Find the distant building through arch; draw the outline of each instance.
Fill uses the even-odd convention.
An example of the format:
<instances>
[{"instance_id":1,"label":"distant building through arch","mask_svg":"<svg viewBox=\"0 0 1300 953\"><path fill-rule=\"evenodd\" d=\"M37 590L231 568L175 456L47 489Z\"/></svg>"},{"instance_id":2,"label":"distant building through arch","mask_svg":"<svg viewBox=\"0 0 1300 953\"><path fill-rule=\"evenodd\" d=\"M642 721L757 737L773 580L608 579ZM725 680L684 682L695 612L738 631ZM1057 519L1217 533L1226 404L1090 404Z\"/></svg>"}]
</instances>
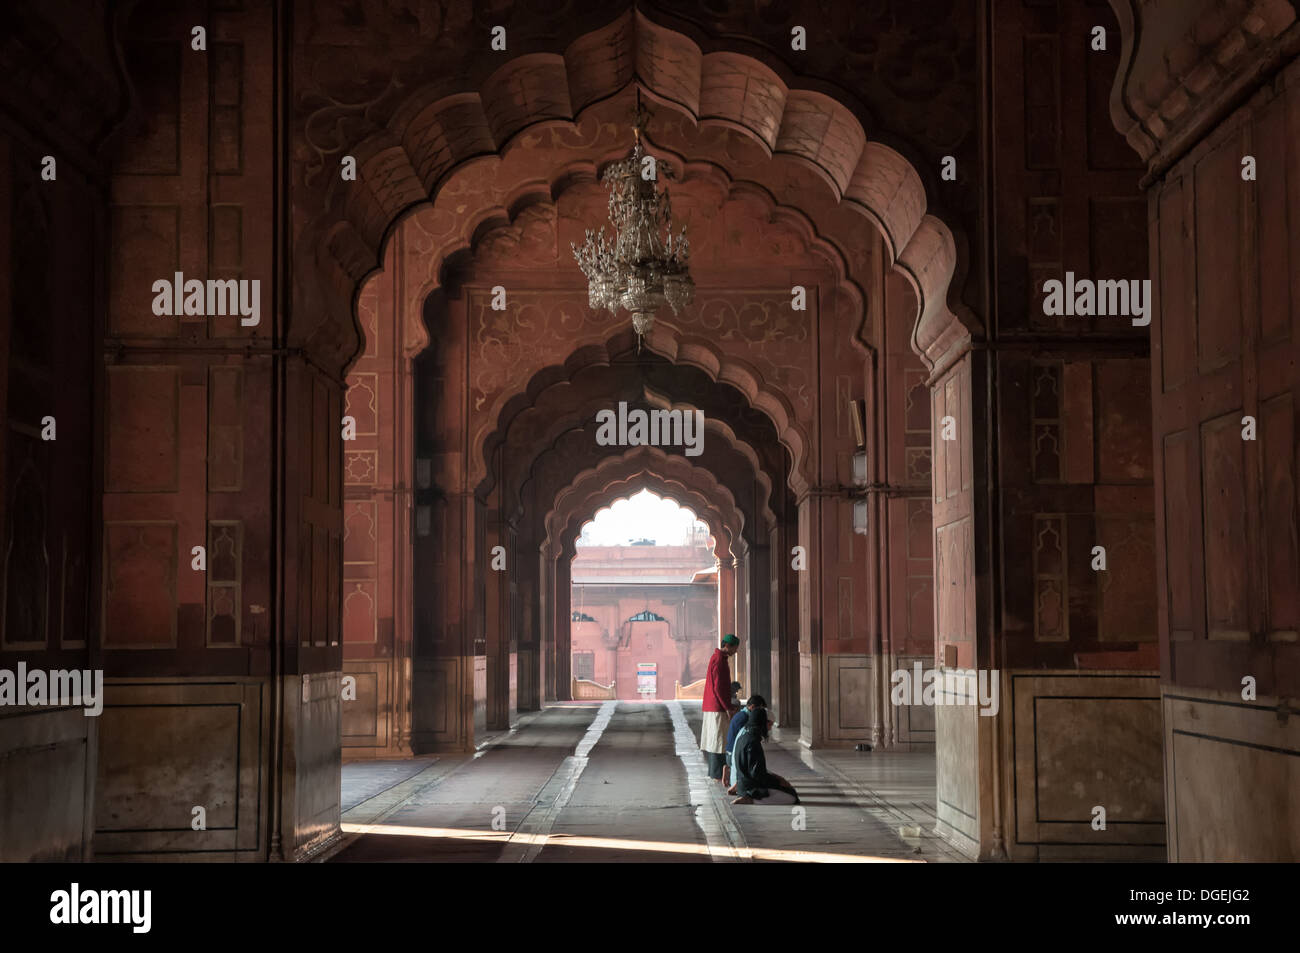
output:
<instances>
[{"instance_id":1,"label":"distant building through arch","mask_svg":"<svg viewBox=\"0 0 1300 953\"><path fill-rule=\"evenodd\" d=\"M614 697L627 700L674 698L677 684L687 685L701 677L717 638L717 591L713 545L708 529L691 510L644 489L601 509L582 529L573 562L571 654L573 678L592 681ZM616 546L598 544L618 539Z\"/></svg>"}]
</instances>

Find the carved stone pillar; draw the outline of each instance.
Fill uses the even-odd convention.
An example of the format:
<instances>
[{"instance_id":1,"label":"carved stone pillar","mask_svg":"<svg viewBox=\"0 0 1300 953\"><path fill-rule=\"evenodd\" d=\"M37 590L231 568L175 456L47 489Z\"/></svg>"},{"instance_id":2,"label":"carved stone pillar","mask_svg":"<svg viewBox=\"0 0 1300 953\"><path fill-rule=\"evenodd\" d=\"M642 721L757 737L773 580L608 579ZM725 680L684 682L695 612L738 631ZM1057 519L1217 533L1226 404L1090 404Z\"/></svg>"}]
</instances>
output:
<instances>
[{"instance_id":1,"label":"carved stone pillar","mask_svg":"<svg viewBox=\"0 0 1300 953\"><path fill-rule=\"evenodd\" d=\"M769 535L771 553L769 579L774 648L772 663L772 684L770 701L776 705L777 724L792 730L800 724L800 596L799 573L792 567L794 547L798 540L797 509L791 504L779 514L778 522Z\"/></svg>"},{"instance_id":2,"label":"carved stone pillar","mask_svg":"<svg viewBox=\"0 0 1300 953\"><path fill-rule=\"evenodd\" d=\"M752 621L748 638L752 648L747 680L745 687L747 694L759 693L773 703L772 678L774 655L778 647L773 631L769 557L770 551L763 536L764 545L754 547L750 552L748 558L749 567L747 572L749 600L749 616Z\"/></svg>"},{"instance_id":3,"label":"carved stone pillar","mask_svg":"<svg viewBox=\"0 0 1300 953\"><path fill-rule=\"evenodd\" d=\"M557 700L572 700L572 662L571 631L572 559L575 554L572 542L562 545L554 563L554 630L556 646L555 651L555 689Z\"/></svg>"},{"instance_id":4,"label":"carved stone pillar","mask_svg":"<svg viewBox=\"0 0 1300 953\"><path fill-rule=\"evenodd\" d=\"M852 504L847 485L811 489L798 503L799 541L807 567L797 571L800 613L799 667L800 741L807 746L846 745L871 739L875 687L867 647L868 615L872 607L871 577L866 564L864 538L853 533Z\"/></svg>"},{"instance_id":5,"label":"carved stone pillar","mask_svg":"<svg viewBox=\"0 0 1300 953\"><path fill-rule=\"evenodd\" d=\"M481 570L482 615L484 628L484 651L486 666L486 730L491 731L509 730L512 716L514 652L510 628L511 612L510 584L513 558L512 529L489 513L484 512L484 550L480 564Z\"/></svg>"},{"instance_id":6,"label":"carved stone pillar","mask_svg":"<svg viewBox=\"0 0 1300 953\"><path fill-rule=\"evenodd\" d=\"M736 624L736 570L733 557L724 551L718 558L719 562L718 573L718 619L719 629L718 634L719 642L725 634L735 634Z\"/></svg>"},{"instance_id":7,"label":"carved stone pillar","mask_svg":"<svg viewBox=\"0 0 1300 953\"><path fill-rule=\"evenodd\" d=\"M475 530L475 497L467 490L464 456L457 448L467 412L465 304L462 298L449 299L437 291L422 308L436 332L430 346L414 360L415 504L416 514L412 558L413 593L412 746L419 752L473 750L476 658L479 614L474 613L475 585L482 572L482 549Z\"/></svg>"},{"instance_id":8,"label":"carved stone pillar","mask_svg":"<svg viewBox=\"0 0 1300 953\"><path fill-rule=\"evenodd\" d=\"M732 668L733 681L740 681L746 692L750 691L750 687L753 683L752 670L756 658L755 649L751 642L751 631L749 611L749 582L748 575L750 566L747 554L735 557L735 633L740 640L740 652Z\"/></svg>"},{"instance_id":9,"label":"carved stone pillar","mask_svg":"<svg viewBox=\"0 0 1300 953\"><path fill-rule=\"evenodd\" d=\"M557 699L555 682L556 660L554 569L555 561L549 544L543 544L537 556L537 586L538 602L537 606L539 633L538 640L538 699L540 706Z\"/></svg>"}]
</instances>

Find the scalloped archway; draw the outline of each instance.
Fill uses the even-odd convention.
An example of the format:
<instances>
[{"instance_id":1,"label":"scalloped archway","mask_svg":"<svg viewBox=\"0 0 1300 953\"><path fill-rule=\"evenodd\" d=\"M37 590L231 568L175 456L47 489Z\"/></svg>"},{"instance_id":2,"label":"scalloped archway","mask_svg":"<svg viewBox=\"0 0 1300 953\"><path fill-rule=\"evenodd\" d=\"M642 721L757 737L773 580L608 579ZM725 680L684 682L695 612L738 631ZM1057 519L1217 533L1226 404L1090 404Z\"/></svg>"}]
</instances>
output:
<instances>
[{"instance_id":1,"label":"scalloped archway","mask_svg":"<svg viewBox=\"0 0 1300 953\"><path fill-rule=\"evenodd\" d=\"M416 595L414 642L446 642L433 650L434 681L456 698L478 697L464 659L488 659L486 723L479 703L442 716L447 729L422 739L437 747L509 721L517 654L520 699L540 700L539 653L562 586L544 564L563 548L536 519L578 474L565 458L603 400L700 402L713 393L735 396L709 406L710 438L726 448L708 460L738 519L729 544L733 560L754 548L774 554L737 575L737 601L748 607L751 592L788 655L810 621L795 610L797 600L843 601L844 584L831 594L820 574L862 573L861 538L836 539L846 481L847 397L869 390L884 318L879 289L886 273L911 289L911 346L956 344L963 327L946 303L959 246L928 208L922 180L898 153L871 138L851 111L820 92L777 79L768 67L739 52L700 53L691 41L631 11L560 55L534 54L505 62L477 92L442 97L417 89L381 131L349 146L361 170L356 183L331 185L325 210L306 229L319 288L356 288L383 258L394 300L381 308L367 284L357 302L366 350L355 359L346 409L365 415L388 385L372 358L392 355L392 392L415 406L413 448L395 463L414 475L414 573L438 572L441 585ZM696 305L678 316L660 315L641 363L659 361L691 377L691 396L634 391L650 378L633 366L631 328L591 312L562 249L598 218L600 167L627 150L623 111L635 85L659 108L649 145L685 171L672 193L707 253L692 264L700 291ZM846 563L819 565L816 578L789 577L777 554L795 544L820 548ZM787 724L796 721L799 669L785 659L783 705ZM790 290L795 283L816 289L814 315L791 318ZM632 65L609 72L591 51L608 42L626 51ZM501 552L519 570L479 578L474 569ZM498 287L512 289L503 313L488 303ZM429 666L416 662L416 691ZM393 326L384 322L390 312L409 316ZM445 554L464 553L453 569Z\"/></svg>"},{"instance_id":2,"label":"scalloped archway","mask_svg":"<svg viewBox=\"0 0 1300 953\"><path fill-rule=\"evenodd\" d=\"M655 23L633 8L606 26L576 40L562 54L534 53L512 58L491 75L480 90L443 95L428 87L413 91L393 113L385 128L342 146L358 163L356 182L333 181L323 195L324 207L295 236L299 302L288 337L325 359L348 365L360 352L361 335L351 311L365 278L382 266L384 241L405 214L432 201L457 171L475 163L507 163L530 132L554 130L577 137L585 111L633 86L701 129L739 133L768 159L784 158L807 169L821 181L830 205L870 222L883 237L889 260L911 282L919 305L913 340L918 349L928 348L955 323L974 323L965 308L949 309L947 293L958 264L958 246L949 227L931 214L923 180L900 153L875 140L850 109L823 93L786 81L752 55L720 49L705 54L691 38Z\"/></svg>"},{"instance_id":3,"label":"scalloped archway","mask_svg":"<svg viewBox=\"0 0 1300 953\"><path fill-rule=\"evenodd\" d=\"M737 611L736 595L755 583L748 577L754 568L744 536L745 516L728 489L707 469L653 447L640 447L601 460L597 466L577 472L570 484L556 494L553 508L545 515L546 540L541 549L541 579L546 605L554 607L544 621L542 640L543 666L559 698L569 685L570 630L564 621L570 617L571 562L576 552L574 544L584 522L600 509L645 488L691 509L709 528L715 542L714 555L718 565L716 616L717 632L738 631L748 637L748 620Z\"/></svg>"}]
</instances>

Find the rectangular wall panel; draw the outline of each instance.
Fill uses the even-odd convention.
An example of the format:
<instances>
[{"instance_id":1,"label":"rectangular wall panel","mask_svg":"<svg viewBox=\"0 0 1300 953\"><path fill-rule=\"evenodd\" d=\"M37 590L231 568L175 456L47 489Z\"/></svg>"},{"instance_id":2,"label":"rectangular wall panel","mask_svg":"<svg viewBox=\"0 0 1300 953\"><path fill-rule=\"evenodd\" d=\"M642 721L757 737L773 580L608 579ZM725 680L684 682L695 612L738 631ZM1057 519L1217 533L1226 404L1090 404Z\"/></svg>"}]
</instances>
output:
<instances>
[{"instance_id":1,"label":"rectangular wall panel","mask_svg":"<svg viewBox=\"0 0 1300 953\"><path fill-rule=\"evenodd\" d=\"M1075 672L1034 672L1010 672L1005 680L1011 697L1002 699L1004 710L1011 709L1015 804L1014 827L1010 850L1014 859L1159 859L1165 856L1165 814L1162 778L1162 729L1158 677L1154 673L1105 675ZM1105 830L1092 827L1098 806L1105 810Z\"/></svg>"},{"instance_id":2,"label":"rectangular wall panel","mask_svg":"<svg viewBox=\"0 0 1300 953\"><path fill-rule=\"evenodd\" d=\"M826 669L827 700L829 707L827 714L826 737L831 741L861 738L865 732L869 738L874 720L871 710L872 689L875 660L871 657L855 654L851 655L825 655L820 658Z\"/></svg>"},{"instance_id":3,"label":"rectangular wall panel","mask_svg":"<svg viewBox=\"0 0 1300 953\"><path fill-rule=\"evenodd\" d=\"M1163 694L1163 716L1166 799L1173 809L1169 818L1170 860L1176 862L1286 862L1300 855L1300 827L1285 822L1296 817L1296 792L1300 790L1300 718L1278 719L1276 701L1261 698L1257 704L1243 703L1238 692L1225 693L1171 686Z\"/></svg>"},{"instance_id":4,"label":"rectangular wall panel","mask_svg":"<svg viewBox=\"0 0 1300 953\"><path fill-rule=\"evenodd\" d=\"M240 367L214 366L208 371L208 440L207 479L209 492L232 492L242 489L243 461L244 368Z\"/></svg>"},{"instance_id":5,"label":"rectangular wall panel","mask_svg":"<svg viewBox=\"0 0 1300 953\"><path fill-rule=\"evenodd\" d=\"M262 711L264 683L252 680L131 679L105 682L106 704L100 720L99 773L95 815L95 856L113 860L167 856L170 860L192 853L196 859L235 859L237 855L258 853L265 821L264 775L260 768L269 724ZM207 830L194 830L195 807L202 807Z\"/></svg>"},{"instance_id":6,"label":"rectangular wall panel","mask_svg":"<svg viewBox=\"0 0 1300 953\"><path fill-rule=\"evenodd\" d=\"M1296 428L1294 406L1291 394L1286 393L1265 402L1260 407L1259 440L1262 457L1264 498L1263 527L1269 598L1267 627L1272 638L1294 640L1300 632L1300 555L1297 538L1297 493L1294 475L1297 457L1295 436Z\"/></svg>"},{"instance_id":7,"label":"rectangular wall panel","mask_svg":"<svg viewBox=\"0 0 1300 953\"><path fill-rule=\"evenodd\" d=\"M1165 554L1167 575L1166 584L1171 638L1179 639L1190 638L1202 628L1195 616L1193 592L1201 586L1201 580L1195 578L1191 530L1186 514L1191 506L1199 508L1200 500L1194 496L1194 479L1197 471L1191 437L1186 431L1165 435L1163 445Z\"/></svg>"},{"instance_id":8,"label":"rectangular wall panel","mask_svg":"<svg viewBox=\"0 0 1300 953\"><path fill-rule=\"evenodd\" d=\"M1185 230L1185 210L1184 179L1174 177L1159 195L1158 202L1159 268L1158 295L1160 313L1154 317L1153 345L1159 347L1162 391L1168 393L1179 389L1186 381L1191 370L1195 344L1195 322L1191 321L1188 288L1188 274L1191 262ZM1166 329L1177 329L1172 333L1165 334Z\"/></svg>"},{"instance_id":9,"label":"rectangular wall panel","mask_svg":"<svg viewBox=\"0 0 1300 953\"><path fill-rule=\"evenodd\" d=\"M1235 412L1202 424L1202 479L1204 490L1204 537L1207 633L1211 639L1244 640L1250 638L1247 554L1245 452L1241 432L1241 414Z\"/></svg>"},{"instance_id":10,"label":"rectangular wall panel","mask_svg":"<svg viewBox=\"0 0 1300 953\"><path fill-rule=\"evenodd\" d=\"M174 492L178 489L179 465L180 377L178 368L127 365L109 368L107 372L105 491L112 493Z\"/></svg>"},{"instance_id":11,"label":"rectangular wall panel","mask_svg":"<svg viewBox=\"0 0 1300 953\"><path fill-rule=\"evenodd\" d=\"M178 315L158 316L153 313L154 282L164 278L171 286L176 272L181 271L181 211L178 205L161 203L156 205L117 205L111 210L111 236L114 266L109 269L109 334L120 337L167 338L177 336L180 319Z\"/></svg>"},{"instance_id":12,"label":"rectangular wall panel","mask_svg":"<svg viewBox=\"0 0 1300 953\"><path fill-rule=\"evenodd\" d=\"M104 531L103 618L105 648L175 648L177 635L177 574L178 570L177 525L169 521L106 521Z\"/></svg>"},{"instance_id":13,"label":"rectangular wall panel","mask_svg":"<svg viewBox=\"0 0 1300 953\"><path fill-rule=\"evenodd\" d=\"M1228 185L1239 183L1241 150L1238 140L1229 139L1196 166L1196 318L1199 371L1205 375L1240 357L1242 337L1241 292L1241 190Z\"/></svg>"}]
</instances>

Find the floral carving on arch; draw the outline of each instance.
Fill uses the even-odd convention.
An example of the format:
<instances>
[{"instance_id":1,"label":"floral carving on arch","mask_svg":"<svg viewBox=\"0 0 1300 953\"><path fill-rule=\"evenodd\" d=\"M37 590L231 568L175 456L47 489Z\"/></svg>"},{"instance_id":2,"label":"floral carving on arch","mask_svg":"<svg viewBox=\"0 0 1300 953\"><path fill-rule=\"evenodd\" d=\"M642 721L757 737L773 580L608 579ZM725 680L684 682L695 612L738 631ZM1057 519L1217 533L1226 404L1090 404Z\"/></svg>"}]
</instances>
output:
<instances>
[{"instance_id":1,"label":"floral carving on arch","mask_svg":"<svg viewBox=\"0 0 1300 953\"><path fill-rule=\"evenodd\" d=\"M760 164L776 179L803 179L797 204L824 235L836 232L831 220L868 222L880 232L889 264L899 268L913 286L920 305L913 346L924 354L957 320L945 301L957 263L956 245L946 225L929 214L923 181L900 154L872 138L850 109L822 93L782 79L771 68L737 50L713 49L706 53L690 37L656 24L634 9L571 43L562 53L532 53L507 60L477 89L451 94L433 86L415 89L387 116L384 127L345 145L358 162L356 182L333 182L324 195L324 210L295 234L295 309L289 326L289 341L344 369L359 351L354 306L359 286L381 264L384 240L401 217L436 198L463 168L517 163L546 168L534 150L548 141L593 149L618 132L615 154L626 150L626 131L587 118L635 83L660 109L666 131L689 128L726 149L731 180L749 179L749 165ZM588 158L571 171L579 177L595 173Z\"/></svg>"}]
</instances>

